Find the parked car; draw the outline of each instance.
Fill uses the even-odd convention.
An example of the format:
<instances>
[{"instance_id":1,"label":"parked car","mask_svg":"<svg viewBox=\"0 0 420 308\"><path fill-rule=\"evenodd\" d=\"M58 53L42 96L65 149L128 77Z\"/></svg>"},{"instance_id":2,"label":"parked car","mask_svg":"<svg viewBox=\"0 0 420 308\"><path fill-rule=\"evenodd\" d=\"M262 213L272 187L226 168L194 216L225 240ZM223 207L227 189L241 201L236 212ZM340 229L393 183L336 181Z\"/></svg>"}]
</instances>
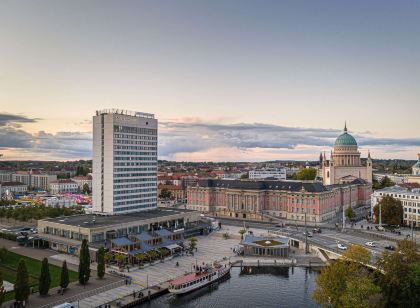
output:
<instances>
[{"instance_id":1,"label":"parked car","mask_svg":"<svg viewBox=\"0 0 420 308\"><path fill-rule=\"evenodd\" d=\"M395 246L391 245L387 245L389 246L385 246L385 249L392 251L396 250L395 249Z\"/></svg>"},{"instance_id":2,"label":"parked car","mask_svg":"<svg viewBox=\"0 0 420 308\"><path fill-rule=\"evenodd\" d=\"M322 233L322 232L321 228L314 228L313 231L315 233Z\"/></svg>"},{"instance_id":3,"label":"parked car","mask_svg":"<svg viewBox=\"0 0 420 308\"><path fill-rule=\"evenodd\" d=\"M373 242L366 242L365 245L371 247L376 247L376 244Z\"/></svg>"},{"instance_id":4,"label":"parked car","mask_svg":"<svg viewBox=\"0 0 420 308\"><path fill-rule=\"evenodd\" d=\"M337 246L340 250L347 250L347 246L344 245L340 243L338 243Z\"/></svg>"}]
</instances>

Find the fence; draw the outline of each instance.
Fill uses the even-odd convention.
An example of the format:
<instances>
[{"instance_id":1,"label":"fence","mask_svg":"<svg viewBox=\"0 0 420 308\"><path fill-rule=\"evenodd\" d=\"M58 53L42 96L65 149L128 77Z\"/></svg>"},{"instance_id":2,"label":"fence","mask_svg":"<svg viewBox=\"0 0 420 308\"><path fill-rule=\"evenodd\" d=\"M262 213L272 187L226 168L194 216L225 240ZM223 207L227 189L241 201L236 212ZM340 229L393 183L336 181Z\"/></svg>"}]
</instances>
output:
<instances>
[{"instance_id":1,"label":"fence","mask_svg":"<svg viewBox=\"0 0 420 308\"><path fill-rule=\"evenodd\" d=\"M65 302L72 303L70 302L75 302L98 294L109 290L115 288L119 287L124 285L126 283L122 280L121 280L92 290L85 292L79 294L71 297L61 299L61 300L52 303L39 307L40 308L50 308L63 303Z\"/></svg>"}]
</instances>

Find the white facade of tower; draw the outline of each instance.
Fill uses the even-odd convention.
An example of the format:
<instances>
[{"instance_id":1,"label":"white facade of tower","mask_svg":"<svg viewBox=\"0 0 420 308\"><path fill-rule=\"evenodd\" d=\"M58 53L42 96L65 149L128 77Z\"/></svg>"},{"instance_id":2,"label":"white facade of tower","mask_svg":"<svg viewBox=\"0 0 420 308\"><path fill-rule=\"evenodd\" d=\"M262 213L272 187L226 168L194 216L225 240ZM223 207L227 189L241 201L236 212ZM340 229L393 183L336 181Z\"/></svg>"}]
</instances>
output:
<instances>
[{"instance_id":1,"label":"white facade of tower","mask_svg":"<svg viewBox=\"0 0 420 308\"><path fill-rule=\"evenodd\" d=\"M98 213L115 214L123 214L156 208L157 204L157 132L158 120L151 114L112 109L97 111L93 119L93 176L92 181L93 197L93 211Z\"/></svg>"}]
</instances>

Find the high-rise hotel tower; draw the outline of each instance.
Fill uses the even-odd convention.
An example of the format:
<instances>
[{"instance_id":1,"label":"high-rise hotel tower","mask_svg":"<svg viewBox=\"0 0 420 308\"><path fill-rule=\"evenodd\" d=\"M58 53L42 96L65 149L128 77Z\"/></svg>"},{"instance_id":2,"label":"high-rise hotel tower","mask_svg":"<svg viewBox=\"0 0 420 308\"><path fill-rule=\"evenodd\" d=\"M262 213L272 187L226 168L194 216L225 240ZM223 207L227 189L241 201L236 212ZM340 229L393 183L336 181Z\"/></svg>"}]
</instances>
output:
<instances>
[{"instance_id":1,"label":"high-rise hotel tower","mask_svg":"<svg viewBox=\"0 0 420 308\"><path fill-rule=\"evenodd\" d=\"M115 109L97 111L93 119L93 211L97 213L112 214L123 214L156 208L157 204L157 128L158 122L152 114Z\"/></svg>"}]
</instances>

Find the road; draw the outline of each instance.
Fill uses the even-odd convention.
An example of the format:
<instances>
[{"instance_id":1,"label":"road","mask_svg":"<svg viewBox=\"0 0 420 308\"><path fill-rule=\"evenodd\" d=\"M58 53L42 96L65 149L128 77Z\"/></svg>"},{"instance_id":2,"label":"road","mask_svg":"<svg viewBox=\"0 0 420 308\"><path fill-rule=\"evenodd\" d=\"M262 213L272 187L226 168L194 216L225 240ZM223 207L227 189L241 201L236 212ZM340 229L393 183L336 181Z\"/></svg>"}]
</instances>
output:
<instances>
[{"instance_id":1,"label":"road","mask_svg":"<svg viewBox=\"0 0 420 308\"><path fill-rule=\"evenodd\" d=\"M341 229L335 230L332 228L321 227L322 233L313 233L313 237L308 237L308 243L312 243L318 246L323 247L336 252L341 253L344 251L338 249L337 243L340 243L348 247L348 246L356 244L362 246L368 250L371 254L373 263L386 249L384 247L391 245L396 246L396 241L378 238L376 235L381 235L384 233L378 232L365 232L360 228L346 229L342 233ZM298 239L304 241L305 237L304 233L305 229L304 227L289 226L279 227L272 223L246 222L245 226L252 228L264 229L271 232L276 231L286 236ZM222 225L244 226L244 222L235 220L225 219L218 218ZM375 243L375 247L370 247L366 245L366 242L373 242ZM307 229L311 231L312 227ZM385 235L390 235L390 232Z\"/></svg>"}]
</instances>

